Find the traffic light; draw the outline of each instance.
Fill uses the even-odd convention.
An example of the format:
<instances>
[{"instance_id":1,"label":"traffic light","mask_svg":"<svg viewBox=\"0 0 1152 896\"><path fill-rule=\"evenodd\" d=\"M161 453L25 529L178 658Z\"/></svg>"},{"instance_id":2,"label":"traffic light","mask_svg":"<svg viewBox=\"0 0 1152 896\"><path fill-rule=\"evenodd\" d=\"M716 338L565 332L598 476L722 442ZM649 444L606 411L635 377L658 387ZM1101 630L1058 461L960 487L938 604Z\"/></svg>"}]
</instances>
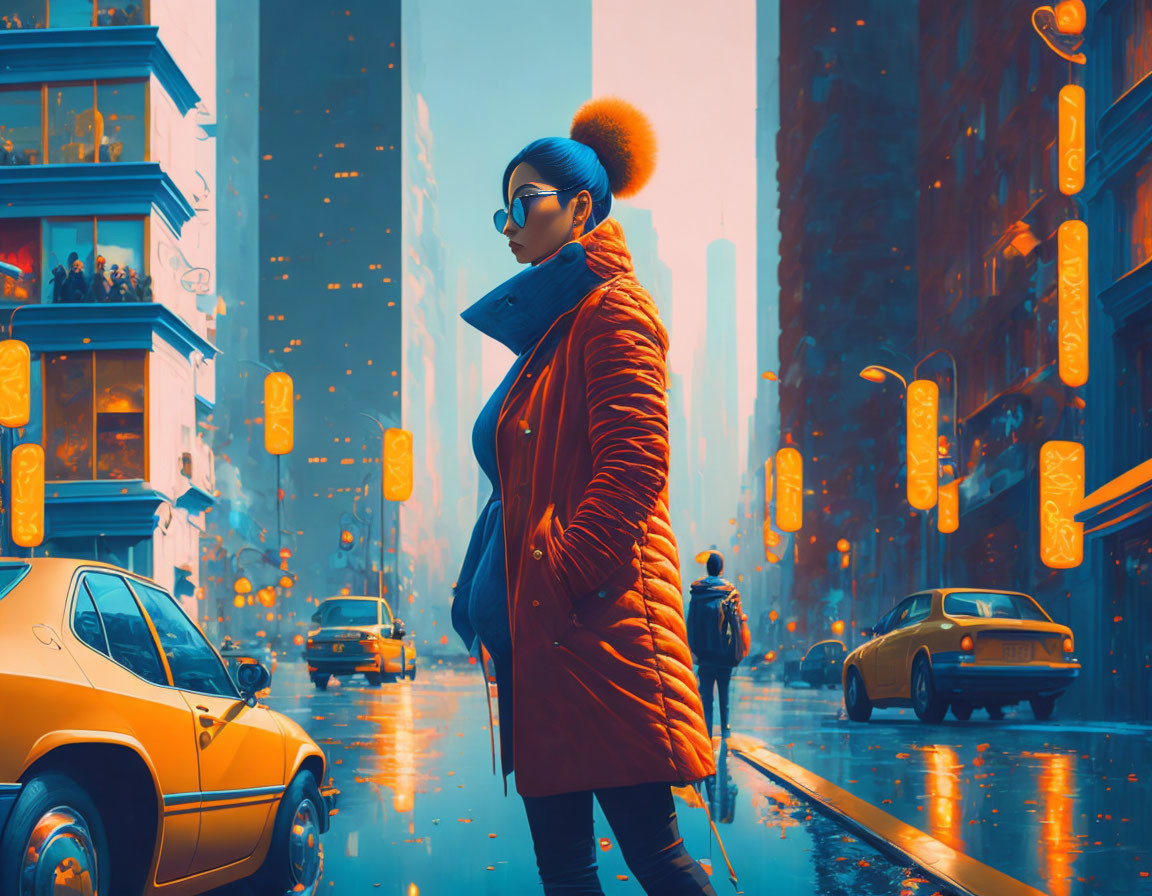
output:
<instances>
[{"instance_id":1,"label":"traffic light","mask_svg":"<svg viewBox=\"0 0 1152 896\"><path fill-rule=\"evenodd\" d=\"M355 541L355 537L351 530L346 529L342 529L340 533L339 542L339 548L343 551L348 551L353 548Z\"/></svg>"}]
</instances>

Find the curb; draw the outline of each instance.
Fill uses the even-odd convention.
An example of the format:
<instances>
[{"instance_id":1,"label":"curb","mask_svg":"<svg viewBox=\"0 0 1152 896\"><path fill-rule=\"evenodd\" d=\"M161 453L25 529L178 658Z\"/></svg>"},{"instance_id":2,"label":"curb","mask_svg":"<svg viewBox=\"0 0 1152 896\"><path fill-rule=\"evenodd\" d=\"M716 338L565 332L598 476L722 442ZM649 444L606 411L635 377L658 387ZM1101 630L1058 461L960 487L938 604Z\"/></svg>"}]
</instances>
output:
<instances>
[{"instance_id":1,"label":"curb","mask_svg":"<svg viewBox=\"0 0 1152 896\"><path fill-rule=\"evenodd\" d=\"M894 861L916 866L934 883L962 896L1047 896L1049 895L978 861L897 818L770 750L761 742L748 736L733 734L728 739L729 750L753 767L790 791L815 804L817 809Z\"/></svg>"}]
</instances>

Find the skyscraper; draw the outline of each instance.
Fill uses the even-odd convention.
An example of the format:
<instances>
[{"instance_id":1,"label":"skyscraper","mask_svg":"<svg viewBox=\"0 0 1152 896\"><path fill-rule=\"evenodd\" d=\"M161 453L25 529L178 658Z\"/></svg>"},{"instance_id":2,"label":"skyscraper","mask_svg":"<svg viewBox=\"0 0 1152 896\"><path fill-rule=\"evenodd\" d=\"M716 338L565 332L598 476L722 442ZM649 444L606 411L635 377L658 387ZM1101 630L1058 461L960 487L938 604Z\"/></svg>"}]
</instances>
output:
<instances>
[{"instance_id":1,"label":"skyscraper","mask_svg":"<svg viewBox=\"0 0 1152 896\"><path fill-rule=\"evenodd\" d=\"M383 534L389 552L397 542L392 506L382 527L379 518L380 433L361 413L393 426L401 421L401 244L402 234L401 21L399 0L353 0L328 10L300 0L261 5L260 78L261 89L260 358L247 359L289 372L295 384L295 446L282 465L295 488L285 490L282 526L288 534L308 531L293 547L302 592L319 596L342 585L356 592L376 590L379 540ZM364 544L345 556L337 554L338 533L351 517Z\"/></svg>"}]
</instances>

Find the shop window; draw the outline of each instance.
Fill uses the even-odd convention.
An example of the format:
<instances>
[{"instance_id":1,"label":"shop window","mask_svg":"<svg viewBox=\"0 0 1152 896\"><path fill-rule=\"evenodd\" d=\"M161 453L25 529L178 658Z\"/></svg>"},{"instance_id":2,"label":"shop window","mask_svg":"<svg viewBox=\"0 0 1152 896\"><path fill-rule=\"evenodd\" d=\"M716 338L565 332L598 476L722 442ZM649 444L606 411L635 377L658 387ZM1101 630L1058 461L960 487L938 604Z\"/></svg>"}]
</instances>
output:
<instances>
[{"instance_id":1,"label":"shop window","mask_svg":"<svg viewBox=\"0 0 1152 896\"><path fill-rule=\"evenodd\" d=\"M105 259L106 271L111 272L114 265L120 271L126 271L130 268L137 273L143 271L144 255L144 223L142 219L102 219L97 220L96 234L97 238L97 254Z\"/></svg>"},{"instance_id":2,"label":"shop window","mask_svg":"<svg viewBox=\"0 0 1152 896\"><path fill-rule=\"evenodd\" d=\"M29 29L45 27L47 21L45 0L3 0L0 4L0 29Z\"/></svg>"},{"instance_id":3,"label":"shop window","mask_svg":"<svg viewBox=\"0 0 1152 896\"><path fill-rule=\"evenodd\" d=\"M92 0L49 0L49 25L54 28L83 28L92 26L93 6Z\"/></svg>"},{"instance_id":4,"label":"shop window","mask_svg":"<svg viewBox=\"0 0 1152 896\"><path fill-rule=\"evenodd\" d=\"M98 83L96 107L103 121L103 133L101 137L99 157L101 161L141 161L145 159L146 117L146 83L142 81Z\"/></svg>"},{"instance_id":5,"label":"shop window","mask_svg":"<svg viewBox=\"0 0 1152 896\"><path fill-rule=\"evenodd\" d=\"M41 162L41 117L42 93L39 87L27 88L0 88L0 164L35 164Z\"/></svg>"},{"instance_id":6,"label":"shop window","mask_svg":"<svg viewBox=\"0 0 1152 896\"><path fill-rule=\"evenodd\" d=\"M6 301L39 302L40 292L39 280L41 267L40 225L38 219L0 219L0 260L16 266L23 272L19 280L6 275L0 275L0 296Z\"/></svg>"},{"instance_id":7,"label":"shop window","mask_svg":"<svg viewBox=\"0 0 1152 896\"><path fill-rule=\"evenodd\" d=\"M71 275L81 296L86 292L87 278L94 268L94 233L93 220L88 219L43 220L43 261L46 274L42 280L42 302L63 301L63 289L71 290L74 285L66 280Z\"/></svg>"},{"instance_id":8,"label":"shop window","mask_svg":"<svg viewBox=\"0 0 1152 896\"><path fill-rule=\"evenodd\" d=\"M97 25L102 26L121 26L146 24L143 5L143 0L139 2L131 2L114 4L106 2L97 2Z\"/></svg>"},{"instance_id":9,"label":"shop window","mask_svg":"<svg viewBox=\"0 0 1152 896\"><path fill-rule=\"evenodd\" d=\"M38 28L49 26L55 28L87 28L95 24L99 26L119 26L148 24L144 14L144 1L111 3L106 0L0 0L0 30Z\"/></svg>"},{"instance_id":10,"label":"shop window","mask_svg":"<svg viewBox=\"0 0 1152 896\"><path fill-rule=\"evenodd\" d=\"M145 478L145 384L146 353L141 351L104 351L45 355L44 389L45 399L44 441L46 458L46 480L116 480Z\"/></svg>"},{"instance_id":11,"label":"shop window","mask_svg":"<svg viewBox=\"0 0 1152 896\"><path fill-rule=\"evenodd\" d=\"M37 556L57 557L104 562L146 577L151 577L153 573L152 536L83 536L58 538L45 540L37 550Z\"/></svg>"}]
</instances>

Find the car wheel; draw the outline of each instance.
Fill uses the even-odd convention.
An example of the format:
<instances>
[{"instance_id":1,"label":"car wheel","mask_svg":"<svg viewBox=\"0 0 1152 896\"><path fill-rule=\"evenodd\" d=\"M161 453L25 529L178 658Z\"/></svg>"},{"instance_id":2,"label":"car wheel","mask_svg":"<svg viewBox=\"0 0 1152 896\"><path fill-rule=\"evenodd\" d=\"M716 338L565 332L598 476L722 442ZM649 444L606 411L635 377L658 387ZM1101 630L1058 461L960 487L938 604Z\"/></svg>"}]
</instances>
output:
<instances>
[{"instance_id":1,"label":"car wheel","mask_svg":"<svg viewBox=\"0 0 1152 896\"><path fill-rule=\"evenodd\" d=\"M1030 699L1030 703L1034 717L1038 720L1048 720L1052 715L1056 700L1056 696L1048 696L1044 697L1035 697Z\"/></svg>"},{"instance_id":2,"label":"car wheel","mask_svg":"<svg viewBox=\"0 0 1152 896\"><path fill-rule=\"evenodd\" d=\"M271 842L264 863L253 879L257 893L278 894L290 893L311 896L317 892L323 868L323 853L320 840L322 815L326 810L313 774L307 770L301 770L295 776L281 799L275 819Z\"/></svg>"},{"instance_id":3,"label":"car wheel","mask_svg":"<svg viewBox=\"0 0 1152 896\"><path fill-rule=\"evenodd\" d=\"M312 682L318 690L325 691L328 686L330 678L330 674L316 674L311 677Z\"/></svg>"},{"instance_id":4,"label":"car wheel","mask_svg":"<svg viewBox=\"0 0 1152 896\"><path fill-rule=\"evenodd\" d=\"M850 720L858 722L866 722L870 719L873 708L860 673L853 667L848 671L844 692L845 706Z\"/></svg>"},{"instance_id":5,"label":"car wheel","mask_svg":"<svg viewBox=\"0 0 1152 896\"><path fill-rule=\"evenodd\" d=\"M1005 715L1003 707L999 705L989 705L987 709L990 719L995 720L1003 720Z\"/></svg>"},{"instance_id":6,"label":"car wheel","mask_svg":"<svg viewBox=\"0 0 1152 896\"><path fill-rule=\"evenodd\" d=\"M972 705L961 701L956 701L951 704L951 710L954 717L960 721L967 721L971 718L973 711Z\"/></svg>"},{"instance_id":7,"label":"car wheel","mask_svg":"<svg viewBox=\"0 0 1152 896\"><path fill-rule=\"evenodd\" d=\"M87 791L71 778L57 773L43 773L26 783L13 809L0 844L0 895L5 896L46 896L65 891L85 894L110 893L112 874L109 844L101 815Z\"/></svg>"},{"instance_id":8,"label":"car wheel","mask_svg":"<svg viewBox=\"0 0 1152 896\"><path fill-rule=\"evenodd\" d=\"M383 677L380 673L370 673L365 673L366 680L369 686L378 687L382 685Z\"/></svg>"},{"instance_id":9,"label":"car wheel","mask_svg":"<svg viewBox=\"0 0 1152 896\"><path fill-rule=\"evenodd\" d=\"M942 720L947 710L947 703L939 698L935 693L930 666L927 658L921 654L914 663L911 680L911 694L914 711L920 720L929 723L938 723Z\"/></svg>"}]
</instances>

